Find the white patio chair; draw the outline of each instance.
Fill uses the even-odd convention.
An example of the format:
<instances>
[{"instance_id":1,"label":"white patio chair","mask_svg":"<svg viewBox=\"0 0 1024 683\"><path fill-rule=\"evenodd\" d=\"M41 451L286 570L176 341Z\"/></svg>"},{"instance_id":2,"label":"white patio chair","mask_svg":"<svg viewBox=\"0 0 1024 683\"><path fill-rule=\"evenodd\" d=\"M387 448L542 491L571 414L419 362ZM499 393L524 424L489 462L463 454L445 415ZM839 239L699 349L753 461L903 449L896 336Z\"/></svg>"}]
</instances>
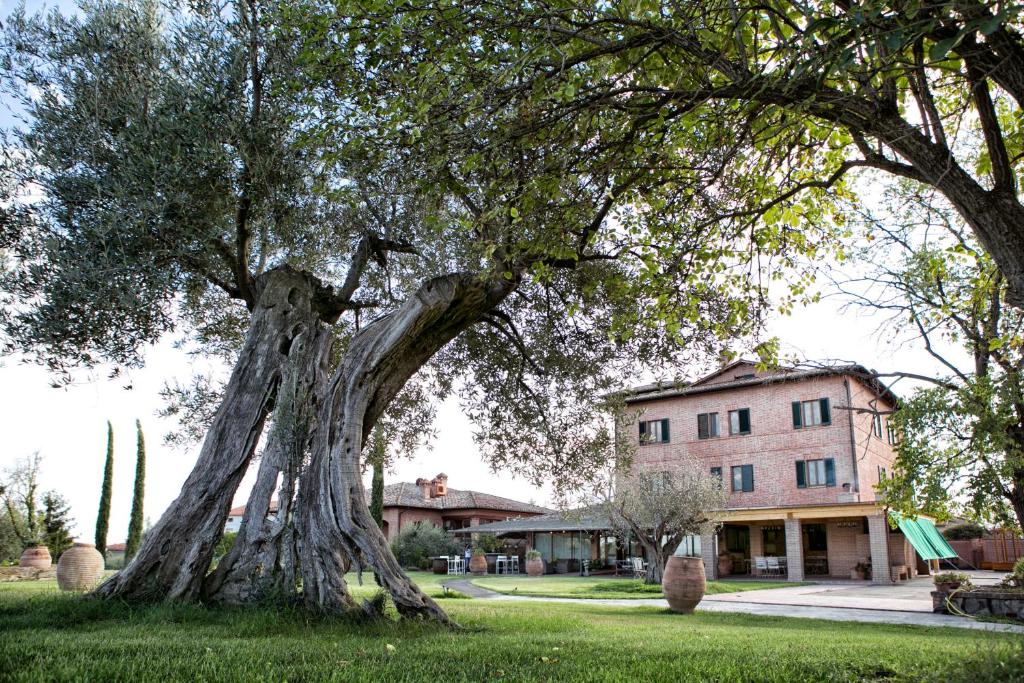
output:
<instances>
[{"instance_id":1,"label":"white patio chair","mask_svg":"<svg viewBox=\"0 0 1024 683\"><path fill-rule=\"evenodd\" d=\"M508 557L504 555L499 555L496 559L495 566L495 573L498 574L508 573Z\"/></svg>"},{"instance_id":2,"label":"white patio chair","mask_svg":"<svg viewBox=\"0 0 1024 683\"><path fill-rule=\"evenodd\" d=\"M767 565L768 573L772 575L776 575L781 576L782 573L780 563L778 557L767 557Z\"/></svg>"},{"instance_id":3,"label":"white patio chair","mask_svg":"<svg viewBox=\"0 0 1024 683\"><path fill-rule=\"evenodd\" d=\"M513 555L508 558L509 566L508 564L510 573L520 574L519 559L518 555Z\"/></svg>"},{"instance_id":4,"label":"white patio chair","mask_svg":"<svg viewBox=\"0 0 1024 683\"><path fill-rule=\"evenodd\" d=\"M634 578L644 578L646 575L646 568L643 559L639 557L635 557L631 558Z\"/></svg>"},{"instance_id":5,"label":"white patio chair","mask_svg":"<svg viewBox=\"0 0 1024 683\"><path fill-rule=\"evenodd\" d=\"M754 557L754 574L758 576L768 574L768 566L766 558L762 557Z\"/></svg>"}]
</instances>

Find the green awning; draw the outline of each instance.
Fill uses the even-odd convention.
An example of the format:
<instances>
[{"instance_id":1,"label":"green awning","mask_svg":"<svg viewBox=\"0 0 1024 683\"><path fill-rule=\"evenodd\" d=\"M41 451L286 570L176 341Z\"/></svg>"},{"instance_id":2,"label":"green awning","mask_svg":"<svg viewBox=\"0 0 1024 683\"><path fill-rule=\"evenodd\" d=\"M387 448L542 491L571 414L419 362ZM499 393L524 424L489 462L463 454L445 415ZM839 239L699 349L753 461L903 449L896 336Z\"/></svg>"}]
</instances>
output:
<instances>
[{"instance_id":1,"label":"green awning","mask_svg":"<svg viewBox=\"0 0 1024 683\"><path fill-rule=\"evenodd\" d=\"M891 513L896 519L900 529L922 559L929 560L957 557L957 555L939 533L930 520L919 518L914 521L896 513Z\"/></svg>"},{"instance_id":2,"label":"green awning","mask_svg":"<svg viewBox=\"0 0 1024 683\"><path fill-rule=\"evenodd\" d=\"M917 524L924 532L933 548L937 551L939 558L954 558L958 556L955 550L950 546L946 540L937 529L931 520L921 517L916 520Z\"/></svg>"}]
</instances>

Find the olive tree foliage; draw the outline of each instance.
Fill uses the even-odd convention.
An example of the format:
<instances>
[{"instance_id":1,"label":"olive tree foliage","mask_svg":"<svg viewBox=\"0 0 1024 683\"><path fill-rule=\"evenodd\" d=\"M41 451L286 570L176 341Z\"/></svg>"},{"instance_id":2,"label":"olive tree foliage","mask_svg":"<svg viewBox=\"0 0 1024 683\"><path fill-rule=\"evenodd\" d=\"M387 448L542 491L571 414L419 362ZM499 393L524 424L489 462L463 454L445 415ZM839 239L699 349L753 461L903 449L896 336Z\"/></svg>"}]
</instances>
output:
<instances>
[{"instance_id":1,"label":"olive tree foliage","mask_svg":"<svg viewBox=\"0 0 1024 683\"><path fill-rule=\"evenodd\" d=\"M597 489L598 506L608 517L615 530L624 537L632 536L642 544L649 559L645 583L660 584L667 561L687 536L711 534L717 527L716 514L726 508L727 496L720 477L712 474L699 461L689 458L678 458L649 467L637 468L621 465L615 469L605 487Z\"/></svg>"},{"instance_id":2,"label":"olive tree foliage","mask_svg":"<svg viewBox=\"0 0 1024 683\"><path fill-rule=\"evenodd\" d=\"M138 363L140 347L173 328L233 362L192 474L128 566L97 590L102 597L141 600L243 601L301 591L306 606L321 611L359 610L343 578L349 567L372 569L402 615L450 623L443 611L406 578L369 511L362 486L366 442L402 394L413 378L438 396L457 386L490 464L570 486L592 476L610 438L594 415L600 394L633 376L638 364L669 367L758 333L774 271L833 245L830 225L805 231L752 221L740 209L761 170L738 162L739 147L721 145L732 133L699 119L638 125L615 108L559 121L544 120L557 91L480 107L503 88L530 75L517 67L533 47L458 26L404 25L403 13L351 6L264 6L243 0L229 5L195 5L182 12L143 2L84 4L80 18L16 16L4 24L3 75L28 112L25 125L7 134L8 164L25 188L40 187L39 200L15 202L17 220L4 218L14 265L3 285L12 305L3 324L15 348L36 352L57 370L102 359ZM237 540L212 573L208 570L232 496L265 434L257 477ZM265 514L276 489L281 508L273 521Z\"/></svg>"},{"instance_id":3,"label":"olive tree foliage","mask_svg":"<svg viewBox=\"0 0 1024 683\"><path fill-rule=\"evenodd\" d=\"M874 211L864 213L859 222L868 241L863 274L838 283L851 304L884 312L882 327L891 343L919 347L935 361L935 375L897 373L920 383L888 419L898 435L897 458L891 477L879 486L889 505L909 515L921 511L944 518L955 512L985 522L1020 527L1024 522L1024 327L1021 310L1008 304L1009 284L992 259L984 252L958 214L933 190L910 181L891 188Z\"/></svg>"},{"instance_id":4,"label":"olive tree foliage","mask_svg":"<svg viewBox=\"0 0 1024 683\"><path fill-rule=\"evenodd\" d=\"M465 64L481 73L496 64L501 77L476 79L490 85L473 104L493 116L530 111L520 128L540 136L557 136L567 121L601 121L616 113L623 123L617 128L635 144L635 159L650 159L653 173L694 163L692 156L671 154L692 141L694 132L737 163L722 169L743 169L742 202L723 192L714 196L732 216L759 216L769 224L792 225L795 240L821 217L824 187L843 193L843 178L856 168L871 168L933 186L955 208L1006 280L1012 303L1024 304L1024 213L1017 176L1021 157L1020 111L1024 100L1024 45L1018 4L981 0L887 2L883 0L832 3L660 0L623 3L554 1L541 3L497 2L432 3L428 8L403 8L393 23L398 31L420 22L433 28L421 32L429 50L457 51L459 35L465 36ZM451 69L425 67L417 77L434 81L435 102L453 98L459 108L465 101L445 86ZM653 144L649 137L656 131L673 131ZM761 239L785 239L782 229ZM545 98L544 108L529 108L539 97Z\"/></svg>"}]
</instances>

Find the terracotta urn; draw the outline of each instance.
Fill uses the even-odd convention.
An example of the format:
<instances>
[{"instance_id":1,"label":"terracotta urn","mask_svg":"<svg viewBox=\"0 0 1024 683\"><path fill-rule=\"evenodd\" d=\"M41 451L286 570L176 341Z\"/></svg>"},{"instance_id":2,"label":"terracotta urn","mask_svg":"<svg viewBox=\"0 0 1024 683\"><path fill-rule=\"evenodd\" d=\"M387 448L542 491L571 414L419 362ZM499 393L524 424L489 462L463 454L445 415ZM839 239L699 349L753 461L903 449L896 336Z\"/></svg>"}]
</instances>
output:
<instances>
[{"instance_id":1,"label":"terracotta urn","mask_svg":"<svg viewBox=\"0 0 1024 683\"><path fill-rule=\"evenodd\" d=\"M526 560L526 571L528 576L537 577L544 575L544 562L542 558L534 558Z\"/></svg>"},{"instance_id":2,"label":"terracotta urn","mask_svg":"<svg viewBox=\"0 0 1024 683\"><path fill-rule=\"evenodd\" d=\"M448 574L448 558L436 557L431 560L432 570L434 574Z\"/></svg>"},{"instance_id":3,"label":"terracotta urn","mask_svg":"<svg viewBox=\"0 0 1024 683\"><path fill-rule=\"evenodd\" d=\"M481 555L476 555L471 558L469 565L470 572L476 575L485 575L487 572L487 560L485 556Z\"/></svg>"},{"instance_id":4,"label":"terracotta urn","mask_svg":"<svg viewBox=\"0 0 1024 683\"><path fill-rule=\"evenodd\" d=\"M75 543L73 547L62 554L59 559L57 567L57 576L58 586L64 591L86 591L96 586L102 578L105 564L102 554L97 551L94 545L86 543Z\"/></svg>"},{"instance_id":5,"label":"terracotta urn","mask_svg":"<svg viewBox=\"0 0 1024 683\"><path fill-rule=\"evenodd\" d=\"M706 586L705 573L702 559L697 557L670 556L663 576L662 585L663 591L672 611L682 614L691 614L704 595Z\"/></svg>"},{"instance_id":6,"label":"terracotta urn","mask_svg":"<svg viewBox=\"0 0 1024 683\"><path fill-rule=\"evenodd\" d=\"M19 567L25 567L47 569L52 565L52 559L48 549L45 545L37 545L25 549L22 554L19 561Z\"/></svg>"}]
</instances>

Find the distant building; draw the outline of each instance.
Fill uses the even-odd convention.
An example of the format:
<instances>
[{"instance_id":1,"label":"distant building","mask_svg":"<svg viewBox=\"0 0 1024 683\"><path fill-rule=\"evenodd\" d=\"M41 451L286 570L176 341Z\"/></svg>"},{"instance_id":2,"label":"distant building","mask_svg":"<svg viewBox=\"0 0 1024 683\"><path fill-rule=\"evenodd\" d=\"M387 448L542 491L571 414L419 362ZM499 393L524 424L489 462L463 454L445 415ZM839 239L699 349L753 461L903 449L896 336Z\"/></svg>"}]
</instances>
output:
<instances>
[{"instance_id":1,"label":"distant building","mask_svg":"<svg viewBox=\"0 0 1024 683\"><path fill-rule=\"evenodd\" d=\"M402 482L384 486L383 532L389 541L401 530L417 522L451 531L489 523L551 513L550 509L478 491L452 489L447 486L448 477L443 472L431 479L418 478L415 483ZM230 509L224 532L238 532L245 510L245 505ZM271 501L268 517L273 519L278 508L277 501ZM371 491L366 490L368 504Z\"/></svg>"}]
</instances>

